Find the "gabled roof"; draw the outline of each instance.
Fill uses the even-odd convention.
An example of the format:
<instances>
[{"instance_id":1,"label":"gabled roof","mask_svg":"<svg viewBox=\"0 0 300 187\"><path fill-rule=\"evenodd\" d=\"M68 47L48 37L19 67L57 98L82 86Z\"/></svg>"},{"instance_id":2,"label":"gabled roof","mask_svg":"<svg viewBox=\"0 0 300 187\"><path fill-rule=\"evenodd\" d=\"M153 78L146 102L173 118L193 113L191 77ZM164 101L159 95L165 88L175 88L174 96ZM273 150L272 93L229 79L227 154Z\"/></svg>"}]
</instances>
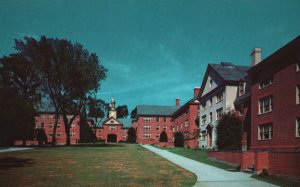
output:
<instances>
[{"instance_id":1,"label":"gabled roof","mask_svg":"<svg viewBox=\"0 0 300 187\"><path fill-rule=\"evenodd\" d=\"M180 107L178 106L168 106L150 105L138 105L137 108L137 115L152 116L170 116Z\"/></svg>"},{"instance_id":2,"label":"gabled roof","mask_svg":"<svg viewBox=\"0 0 300 187\"><path fill-rule=\"evenodd\" d=\"M201 97L204 90L205 84L209 75L210 71L214 71L223 81L223 83L228 84L238 84L239 81L247 75L247 72L250 68L250 66L237 66L227 62L222 62L219 64L208 64L203 81L202 82L200 91L198 96L198 100Z\"/></svg>"},{"instance_id":3,"label":"gabled roof","mask_svg":"<svg viewBox=\"0 0 300 187\"><path fill-rule=\"evenodd\" d=\"M122 118L116 118L118 119L110 118L102 118L100 122L98 123L97 127L100 128L98 127L103 127L103 124L111 119L113 119L117 121L118 122L123 125L123 128L128 128L132 127L132 119ZM90 118L88 118L92 120L94 119Z\"/></svg>"},{"instance_id":4,"label":"gabled roof","mask_svg":"<svg viewBox=\"0 0 300 187\"><path fill-rule=\"evenodd\" d=\"M182 114L186 109L187 108L191 105L196 104L198 105L199 104L199 100L198 102L197 98L193 98L187 102L183 105L181 106L175 111L174 112L172 115L173 119L174 118L179 114Z\"/></svg>"}]
</instances>

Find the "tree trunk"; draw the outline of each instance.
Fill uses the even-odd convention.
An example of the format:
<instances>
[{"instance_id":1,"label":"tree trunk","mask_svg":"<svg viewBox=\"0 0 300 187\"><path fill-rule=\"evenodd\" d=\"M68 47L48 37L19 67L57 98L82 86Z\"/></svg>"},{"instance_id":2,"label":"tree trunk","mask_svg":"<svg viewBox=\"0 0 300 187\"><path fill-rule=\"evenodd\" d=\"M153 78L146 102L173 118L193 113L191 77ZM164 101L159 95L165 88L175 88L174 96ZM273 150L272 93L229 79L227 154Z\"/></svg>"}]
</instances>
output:
<instances>
[{"instance_id":1,"label":"tree trunk","mask_svg":"<svg viewBox=\"0 0 300 187\"><path fill-rule=\"evenodd\" d=\"M22 146L25 147L26 145L26 139L27 138L23 137Z\"/></svg>"},{"instance_id":2,"label":"tree trunk","mask_svg":"<svg viewBox=\"0 0 300 187\"><path fill-rule=\"evenodd\" d=\"M71 145L70 140L70 127L69 123L70 124L68 119L67 116L66 112L63 111L62 115L63 115L64 124L66 136L66 144L64 145L69 146Z\"/></svg>"}]
</instances>

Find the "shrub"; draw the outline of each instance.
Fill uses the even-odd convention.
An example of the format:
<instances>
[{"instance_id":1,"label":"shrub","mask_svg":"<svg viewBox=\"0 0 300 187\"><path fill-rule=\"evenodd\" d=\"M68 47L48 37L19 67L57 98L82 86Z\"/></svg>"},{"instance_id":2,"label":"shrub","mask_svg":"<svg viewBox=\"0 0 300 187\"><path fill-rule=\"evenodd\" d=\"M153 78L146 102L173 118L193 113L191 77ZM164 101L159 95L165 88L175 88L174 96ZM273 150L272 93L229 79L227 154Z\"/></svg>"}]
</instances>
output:
<instances>
[{"instance_id":1,"label":"shrub","mask_svg":"<svg viewBox=\"0 0 300 187\"><path fill-rule=\"evenodd\" d=\"M168 140L168 139L167 135L165 131L162 131L160 135L159 141L162 142L167 142Z\"/></svg>"},{"instance_id":2,"label":"shrub","mask_svg":"<svg viewBox=\"0 0 300 187\"><path fill-rule=\"evenodd\" d=\"M176 132L174 135L174 146L177 147L183 147L184 145L184 135L180 132Z\"/></svg>"}]
</instances>

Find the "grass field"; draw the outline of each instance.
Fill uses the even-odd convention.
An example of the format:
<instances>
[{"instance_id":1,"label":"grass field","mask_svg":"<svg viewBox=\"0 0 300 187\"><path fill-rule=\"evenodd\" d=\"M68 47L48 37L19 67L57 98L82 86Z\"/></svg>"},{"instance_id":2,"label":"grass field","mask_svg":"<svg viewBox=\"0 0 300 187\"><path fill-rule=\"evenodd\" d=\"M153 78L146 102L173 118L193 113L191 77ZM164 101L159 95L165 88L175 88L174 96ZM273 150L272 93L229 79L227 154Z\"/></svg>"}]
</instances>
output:
<instances>
[{"instance_id":1,"label":"grass field","mask_svg":"<svg viewBox=\"0 0 300 187\"><path fill-rule=\"evenodd\" d=\"M192 173L185 170L144 149L138 145L118 145L110 147L69 147L49 148L37 149L29 151L20 152L0 153L0 186L92 186L192 186L196 181L196 176Z\"/></svg>"},{"instance_id":2,"label":"grass field","mask_svg":"<svg viewBox=\"0 0 300 187\"><path fill-rule=\"evenodd\" d=\"M236 169L226 164L216 162L208 160L207 157L207 152L206 150L196 149L192 149L181 147L157 147L163 149L168 150L173 153L189 158L206 164L223 169Z\"/></svg>"}]
</instances>

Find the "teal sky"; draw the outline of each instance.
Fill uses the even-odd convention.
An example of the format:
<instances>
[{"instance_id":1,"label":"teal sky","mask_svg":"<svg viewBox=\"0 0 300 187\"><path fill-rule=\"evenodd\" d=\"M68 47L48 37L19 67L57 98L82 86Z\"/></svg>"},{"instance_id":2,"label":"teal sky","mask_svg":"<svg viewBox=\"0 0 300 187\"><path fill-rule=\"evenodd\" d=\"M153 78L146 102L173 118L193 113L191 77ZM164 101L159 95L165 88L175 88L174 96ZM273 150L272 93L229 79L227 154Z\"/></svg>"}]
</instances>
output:
<instances>
[{"instance_id":1,"label":"teal sky","mask_svg":"<svg viewBox=\"0 0 300 187\"><path fill-rule=\"evenodd\" d=\"M14 52L13 46L15 37L19 39L26 35L36 37L43 35L67 39L78 42L91 52L96 52L104 66L108 69L107 80L103 82L99 94L100 98L109 101L112 97L116 99L117 105L127 104L130 110L138 104L174 105L177 97L181 99L181 105L193 96L193 88L200 86L208 63L217 63L224 61L240 65L250 65L250 50L255 47L262 47L264 58L271 54L288 42L300 34L300 0L216 0L212 1L204 0L68 0L25 0L0 0L0 56L7 55Z\"/></svg>"}]
</instances>

